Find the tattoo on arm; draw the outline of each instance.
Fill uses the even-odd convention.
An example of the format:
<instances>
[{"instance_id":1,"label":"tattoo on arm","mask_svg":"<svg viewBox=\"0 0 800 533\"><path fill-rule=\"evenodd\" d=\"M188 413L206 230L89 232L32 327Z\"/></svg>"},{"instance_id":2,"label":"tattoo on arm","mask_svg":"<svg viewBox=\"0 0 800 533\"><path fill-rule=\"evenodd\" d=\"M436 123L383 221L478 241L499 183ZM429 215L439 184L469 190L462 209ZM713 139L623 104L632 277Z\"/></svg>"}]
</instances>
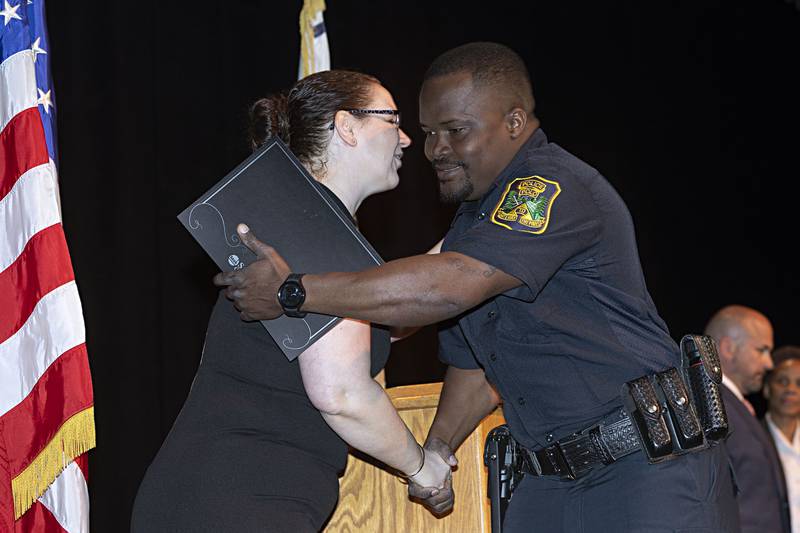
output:
<instances>
[{"instance_id":1,"label":"tattoo on arm","mask_svg":"<svg viewBox=\"0 0 800 533\"><path fill-rule=\"evenodd\" d=\"M468 274L479 274L485 278L490 278L496 273L498 269L491 265L486 265L487 268L481 271L478 271L466 263L462 259L456 258L451 258L450 263L459 271Z\"/></svg>"},{"instance_id":2,"label":"tattoo on arm","mask_svg":"<svg viewBox=\"0 0 800 533\"><path fill-rule=\"evenodd\" d=\"M468 273L471 271L470 270L467 266L464 261L458 258L453 258L448 261L460 272Z\"/></svg>"}]
</instances>

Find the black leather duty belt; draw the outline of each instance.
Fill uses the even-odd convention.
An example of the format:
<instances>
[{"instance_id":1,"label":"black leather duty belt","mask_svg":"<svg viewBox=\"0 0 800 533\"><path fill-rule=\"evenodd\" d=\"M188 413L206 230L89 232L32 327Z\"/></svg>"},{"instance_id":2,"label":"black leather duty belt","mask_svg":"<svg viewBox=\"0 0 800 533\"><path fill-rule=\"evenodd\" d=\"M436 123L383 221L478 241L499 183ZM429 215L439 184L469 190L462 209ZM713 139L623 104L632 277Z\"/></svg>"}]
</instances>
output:
<instances>
[{"instance_id":1,"label":"black leather duty belt","mask_svg":"<svg viewBox=\"0 0 800 533\"><path fill-rule=\"evenodd\" d=\"M568 437L562 439L543 449L532 451L520 445L522 471L528 474L539 476L557 476L563 479L573 480L582 477L599 464L609 464L625 456L640 450L641 446L636 429L630 417L624 410L619 410L616 416L609 417L600 423Z\"/></svg>"},{"instance_id":2,"label":"black leather duty belt","mask_svg":"<svg viewBox=\"0 0 800 533\"><path fill-rule=\"evenodd\" d=\"M598 424L566 437L543 449L532 451L517 443L516 469L537 476L557 476L563 479L578 479L599 464L607 465L625 456L640 450L644 452L649 463L653 464L707 448L727 435L729 426L719 387L722 379L721 368L715 342L709 336L685 335L681 341L682 365L680 369L675 367L634 379L623 384L621 398L624 408L606 417Z\"/></svg>"}]
</instances>

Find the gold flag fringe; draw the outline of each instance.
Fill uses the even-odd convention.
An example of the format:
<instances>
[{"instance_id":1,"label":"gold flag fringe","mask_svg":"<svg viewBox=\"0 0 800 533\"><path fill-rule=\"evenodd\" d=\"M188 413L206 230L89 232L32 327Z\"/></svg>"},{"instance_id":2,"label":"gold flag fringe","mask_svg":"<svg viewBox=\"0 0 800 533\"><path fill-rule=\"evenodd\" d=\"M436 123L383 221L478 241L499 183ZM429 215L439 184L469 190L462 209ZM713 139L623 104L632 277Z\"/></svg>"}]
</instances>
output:
<instances>
[{"instance_id":1,"label":"gold flag fringe","mask_svg":"<svg viewBox=\"0 0 800 533\"><path fill-rule=\"evenodd\" d=\"M15 520L20 518L44 493L60 473L78 456L95 447L96 443L96 436L93 410L93 406L75 414L66 421L54 436L31 463L18 475L12 481L12 489L14 500Z\"/></svg>"},{"instance_id":2,"label":"gold flag fringe","mask_svg":"<svg viewBox=\"0 0 800 533\"><path fill-rule=\"evenodd\" d=\"M324 12L326 8L324 0L305 0L300 13L300 23L301 45L302 77L312 74L312 70L314 63L314 48L313 43L314 39L313 20L317 12Z\"/></svg>"}]
</instances>

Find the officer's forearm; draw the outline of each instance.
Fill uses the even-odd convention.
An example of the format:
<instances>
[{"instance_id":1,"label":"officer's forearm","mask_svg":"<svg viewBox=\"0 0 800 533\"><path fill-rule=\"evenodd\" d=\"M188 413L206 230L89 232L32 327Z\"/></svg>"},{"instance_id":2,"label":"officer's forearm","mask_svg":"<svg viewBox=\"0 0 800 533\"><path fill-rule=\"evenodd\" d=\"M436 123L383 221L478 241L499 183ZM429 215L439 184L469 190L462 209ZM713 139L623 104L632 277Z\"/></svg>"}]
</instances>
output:
<instances>
[{"instance_id":1,"label":"officer's forearm","mask_svg":"<svg viewBox=\"0 0 800 533\"><path fill-rule=\"evenodd\" d=\"M307 275L302 279L306 290L306 300L302 307L303 311L348 317L394 326L418 326L434 323L454 316L501 292L520 284L518 280L484 263L457 253L446 252L441 254L416 256L392 261L379 267L360 272Z\"/></svg>"},{"instance_id":2,"label":"officer's forearm","mask_svg":"<svg viewBox=\"0 0 800 533\"><path fill-rule=\"evenodd\" d=\"M449 444L452 450L457 449L460 445L478 425L482 419L493 411L500 402L500 397L486 379L482 369L471 370L459 369L451 366L447 370L441 396L435 417L427 438L429 440L435 437L440 439Z\"/></svg>"}]
</instances>

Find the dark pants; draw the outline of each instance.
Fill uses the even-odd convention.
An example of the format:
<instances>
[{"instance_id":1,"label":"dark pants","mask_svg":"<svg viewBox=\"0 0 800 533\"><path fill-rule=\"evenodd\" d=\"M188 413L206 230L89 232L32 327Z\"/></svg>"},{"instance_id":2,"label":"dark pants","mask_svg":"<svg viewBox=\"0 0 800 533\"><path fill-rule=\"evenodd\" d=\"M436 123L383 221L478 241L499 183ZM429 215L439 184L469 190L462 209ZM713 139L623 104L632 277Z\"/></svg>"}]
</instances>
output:
<instances>
[{"instance_id":1,"label":"dark pants","mask_svg":"<svg viewBox=\"0 0 800 533\"><path fill-rule=\"evenodd\" d=\"M503 533L588 532L690 532L694 533L713 532L731 533L740 531L738 513L728 459L723 446L708 449L654 465L648 464L643 453L639 452L623 458L614 464L596 469L577 481L563 481L527 475L514 492L506 512Z\"/></svg>"}]
</instances>

